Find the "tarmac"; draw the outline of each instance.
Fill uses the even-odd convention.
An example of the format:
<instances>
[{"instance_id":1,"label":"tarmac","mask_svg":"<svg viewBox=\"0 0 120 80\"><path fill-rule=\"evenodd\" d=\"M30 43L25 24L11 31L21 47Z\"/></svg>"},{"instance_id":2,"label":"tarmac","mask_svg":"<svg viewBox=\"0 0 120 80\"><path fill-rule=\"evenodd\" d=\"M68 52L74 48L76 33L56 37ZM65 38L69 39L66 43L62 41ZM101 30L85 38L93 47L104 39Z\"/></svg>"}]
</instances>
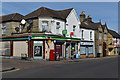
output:
<instances>
[{"instance_id":1,"label":"tarmac","mask_svg":"<svg viewBox=\"0 0 120 80\"><path fill-rule=\"evenodd\" d=\"M103 59L105 59L114 57L118 57L116 56L106 56L108 57L94 58L90 58L76 59L69 59L65 60L55 61L41 60L24 60L13 58L7 58L3 57L5 58L1 57L0 58L2 58L2 71L0 72L6 72L14 70L12 71L17 70L18 70L26 68L41 67L54 65L59 64L67 64L71 62L80 62L88 60L100 59L98 60Z\"/></svg>"}]
</instances>

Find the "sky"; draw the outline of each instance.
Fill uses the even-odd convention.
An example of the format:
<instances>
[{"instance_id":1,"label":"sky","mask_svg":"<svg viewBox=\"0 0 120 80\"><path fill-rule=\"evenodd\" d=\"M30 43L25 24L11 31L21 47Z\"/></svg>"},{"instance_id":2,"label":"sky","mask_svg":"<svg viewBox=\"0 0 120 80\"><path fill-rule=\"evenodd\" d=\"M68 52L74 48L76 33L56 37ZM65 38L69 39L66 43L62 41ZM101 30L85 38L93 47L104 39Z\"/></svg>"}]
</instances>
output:
<instances>
[{"instance_id":1,"label":"sky","mask_svg":"<svg viewBox=\"0 0 120 80\"><path fill-rule=\"evenodd\" d=\"M2 2L2 14L5 15L13 13L19 13L23 15L26 15L31 12L41 7L45 7L56 10L62 10L66 9L73 8L75 9L78 16L79 18L79 14L80 15L82 11L85 11L86 17L90 14L91 14L92 20L95 22L99 22L101 18L102 25L103 23L104 25L106 21L108 28L116 31L117 33L118 31L118 2Z\"/></svg>"}]
</instances>

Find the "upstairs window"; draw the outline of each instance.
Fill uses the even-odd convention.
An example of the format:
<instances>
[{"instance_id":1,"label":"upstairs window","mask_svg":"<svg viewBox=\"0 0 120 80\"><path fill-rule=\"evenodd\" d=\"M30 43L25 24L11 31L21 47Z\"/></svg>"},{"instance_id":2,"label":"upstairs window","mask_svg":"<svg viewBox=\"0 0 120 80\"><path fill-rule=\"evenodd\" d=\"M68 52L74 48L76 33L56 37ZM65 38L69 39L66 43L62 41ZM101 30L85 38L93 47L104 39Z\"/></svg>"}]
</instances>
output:
<instances>
[{"instance_id":1,"label":"upstairs window","mask_svg":"<svg viewBox=\"0 0 120 80\"><path fill-rule=\"evenodd\" d=\"M75 27L77 26L73 25L73 31L75 37Z\"/></svg>"},{"instance_id":2,"label":"upstairs window","mask_svg":"<svg viewBox=\"0 0 120 80\"><path fill-rule=\"evenodd\" d=\"M2 24L2 34L6 34L6 25L4 24Z\"/></svg>"},{"instance_id":3,"label":"upstairs window","mask_svg":"<svg viewBox=\"0 0 120 80\"><path fill-rule=\"evenodd\" d=\"M42 30L43 32L47 32L48 30L48 21L42 21Z\"/></svg>"},{"instance_id":4,"label":"upstairs window","mask_svg":"<svg viewBox=\"0 0 120 80\"><path fill-rule=\"evenodd\" d=\"M104 40L107 40L108 36L107 38L107 34L104 34Z\"/></svg>"},{"instance_id":5,"label":"upstairs window","mask_svg":"<svg viewBox=\"0 0 120 80\"><path fill-rule=\"evenodd\" d=\"M90 33L90 40L92 40L92 30Z\"/></svg>"},{"instance_id":6,"label":"upstairs window","mask_svg":"<svg viewBox=\"0 0 120 80\"><path fill-rule=\"evenodd\" d=\"M74 24L73 28L73 32L75 32L75 28L76 26Z\"/></svg>"},{"instance_id":7,"label":"upstairs window","mask_svg":"<svg viewBox=\"0 0 120 80\"><path fill-rule=\"evenodd\" d=\"M56 33L59 34L60 22L56 22Z\"/></svg>"},{"instance_id":8,"label":"upstairs window","mask_svg":"<svg viewBox=\"0 0 120 80\"><path fill-rule=\"evenodd\" d=\"M82 30L82 40L83 38L83 34L84 30Z\"/></svg>"}]
</instances>

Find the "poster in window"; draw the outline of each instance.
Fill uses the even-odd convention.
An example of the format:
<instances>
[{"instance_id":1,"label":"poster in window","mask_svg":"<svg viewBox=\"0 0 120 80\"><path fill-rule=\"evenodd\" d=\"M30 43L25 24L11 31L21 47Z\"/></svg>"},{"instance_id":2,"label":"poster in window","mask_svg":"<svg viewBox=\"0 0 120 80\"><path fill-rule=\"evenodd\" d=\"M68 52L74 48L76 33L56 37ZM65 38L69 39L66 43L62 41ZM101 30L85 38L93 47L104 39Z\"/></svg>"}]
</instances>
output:
<instances>
[{"instance_id":1,"label":"poster in window","mask_svg":"<svg viewBox=\"0 0 120 80\"><path fill-rule=\"evenodd\" d=\"M42 46L34 46L34 56L42 56Z\"/></svg>"},{"instance_id":2,"label":"poster in window","mask_svg":"<svg viewBox=\"0 0 120 80\"><path fill-rule=\"evenodd\" d=\"M89 53L93 53L93 47L89 47Z\"/></svg>"},{"instance_id":3,"label":"poster in window","mask_svg":"<svg viewBox=\"0 0 120 80\"><path fill-rule=\"evenodd\" d=\"M85 53L86 50L85 49L87 48L85 47L81 47L81 53L79 54L86 54L86 51Z\"/></svg>"}]
</instances>

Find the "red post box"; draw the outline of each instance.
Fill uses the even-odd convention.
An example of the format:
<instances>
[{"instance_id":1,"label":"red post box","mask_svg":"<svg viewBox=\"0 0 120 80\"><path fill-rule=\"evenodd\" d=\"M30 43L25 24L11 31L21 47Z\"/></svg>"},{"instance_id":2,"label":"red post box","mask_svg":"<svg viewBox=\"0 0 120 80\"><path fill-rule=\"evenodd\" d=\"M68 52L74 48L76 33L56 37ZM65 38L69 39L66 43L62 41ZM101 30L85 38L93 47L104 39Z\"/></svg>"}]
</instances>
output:
<instances>
[{"instance_id":1,"label":"red post box","mask_svg":"<svg viewBox=\"0 0 120 80\"><path fill-rule=\"evenodd\" d=\"M55 61L55 50L51 49L50 52L50 61Z\"/></svg>"}]
</instances>

